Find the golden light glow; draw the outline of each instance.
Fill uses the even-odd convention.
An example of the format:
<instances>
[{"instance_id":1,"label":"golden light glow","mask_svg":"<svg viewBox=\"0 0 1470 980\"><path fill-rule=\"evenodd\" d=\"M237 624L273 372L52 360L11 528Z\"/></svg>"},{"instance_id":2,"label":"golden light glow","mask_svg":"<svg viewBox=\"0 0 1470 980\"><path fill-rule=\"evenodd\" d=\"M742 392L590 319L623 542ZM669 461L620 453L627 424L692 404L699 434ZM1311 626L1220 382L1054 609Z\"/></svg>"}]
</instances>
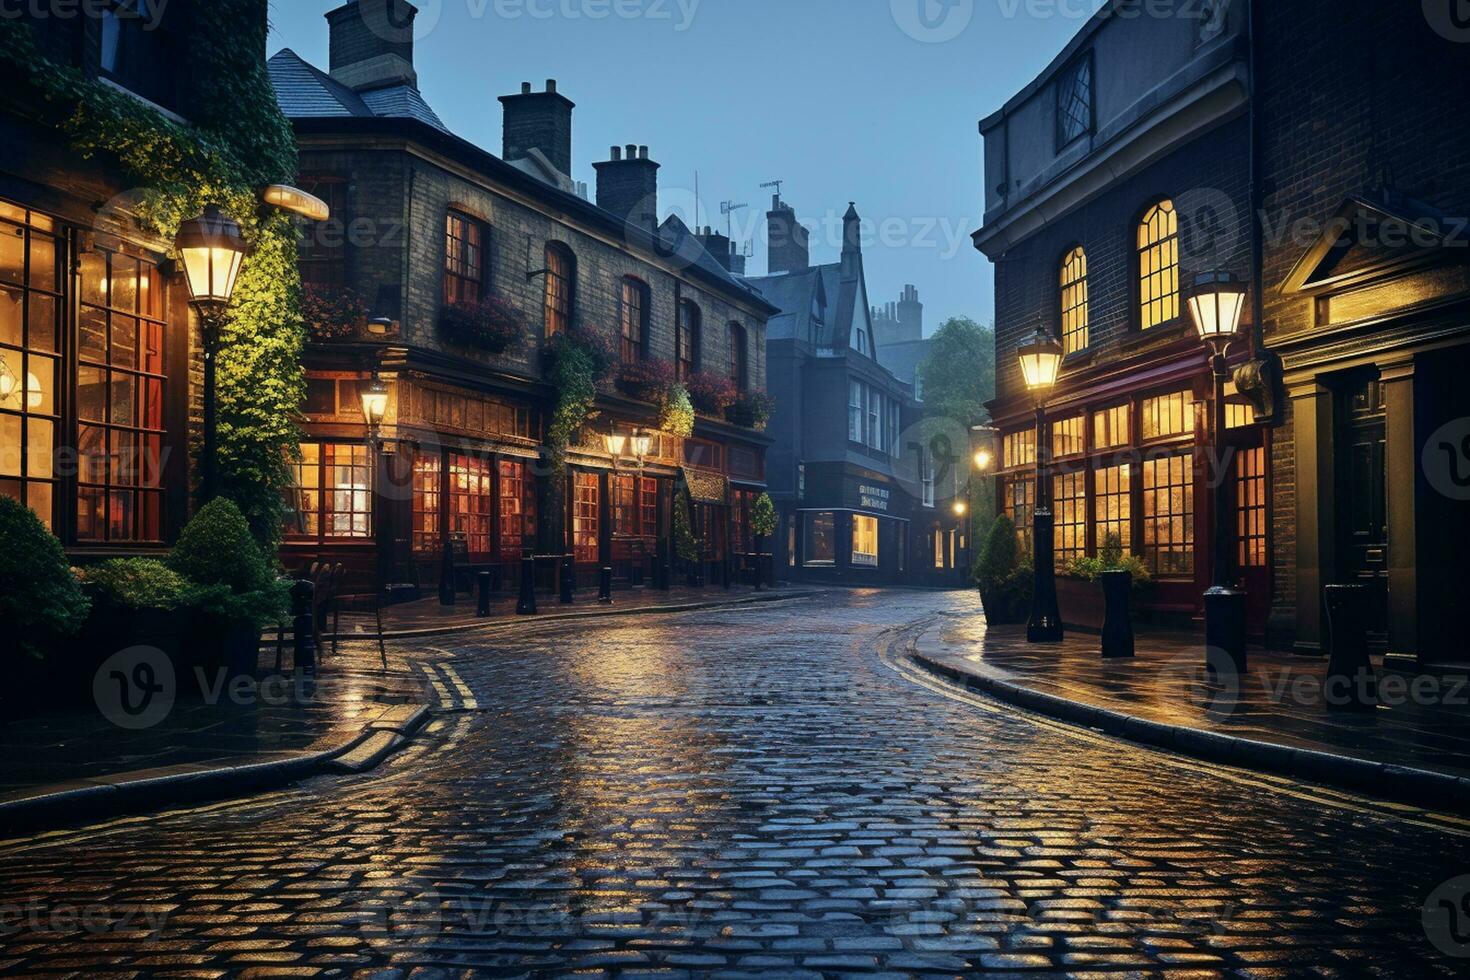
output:
<instances>
[{"instance_id":1,"label":"golden light glow","mask_svg":"<svg viewBox=\"0 0 1470 980\"><path fill-rule=\"evenodd\" d=\"M1047 391L1055 385L1064 353L1062 345L1043 329L1039 329L1033 340L1018 347L1018 357L1026 385L1034 391Z\"/></svg>"},{"instance_id":2,"label":"golden light glow","mask_svg":"<svg viewBox=\"0 0 1470 980\"><path fill-rule=\"evenodd\" d=\"M1208 273L1198 277L1188 303L1196 329L1204 341L1229 340L1237 335L1245 304L1246 292L1245 285L1231 275L1224 273Z\"/></svg>"},{"instance_id":3,"label":"golden light glow","mask_svg":"<svg viewBox=\"0 0 1470 980\"><path fill-rule=\"evenodd\" d=\"M266 187L262 195L264 202L273 206L299 215L311 221L327 221L331 216L329 207L326 202L300 189L287 185L278 184Z\"/></svg>"},{"instance_id":4,"label":"golden light glow","mask_svg":"<svg viewBox=\"0 0 1470 980\"><path fill-rule=\"evenodd\" d=\"M958 517L964 517L968 511L967 503L961 500L956 500L953 505L953 512Z\"/></svg>"},{"instance_id":5,"label":"golden light glow","mask_svg":"<svg viewBox=\"0 0 1470 980\"><path fill-rule=\"evenodd\" d=\"M380 425L387 413L389 402L389 391L386 385L380 379L375 379L372 383L360 391L360 397L364 416L370 426Z\"/></svg>"},{"instance_id":6,"label":"golden light glow","mask_svg":"<svg viewBox=\"0 0 1470 980\"><path fill-rule=\"evenodd\" d=\"M176 244L181 256L187 284L193 302L203 304L227 305L232 295L245 252L245 245L238 224L211 205L198 217L185 222L181 226Z\"/></svg>"},{"instance_id":7,"label":"golden light glow","mask_svg":"<svg viewBox=\"0 0 1470 980\"><path fill-rule=\"evenodd\" d=\"M651 451L652 441L652 437L645 433L635 433L632 441L634 454L640 458L647 457Z\"/></svg>"},{"instance_id":8,"label":"golden light glow","mask_svg":"<svg viewBox=\"0 0 1470 980\"><path fill-rule=\"evenodd\" d=\"M605 440L608 453L614 457L623 457L628 441L628 436L614 432L606 435Z\"/></svg>"},{"instance_id":9,"label":"golden light glow","mask_svg":"<svg viewBox=\"0 0 1470 980\"><path fill-rule=\"evenodd\" d=\"M987 471L991 468L993 461L993 455L991 451L986 449L980 449L974 455L973 460L975 468L980 471Z\"/></svg>"}]
</instances>

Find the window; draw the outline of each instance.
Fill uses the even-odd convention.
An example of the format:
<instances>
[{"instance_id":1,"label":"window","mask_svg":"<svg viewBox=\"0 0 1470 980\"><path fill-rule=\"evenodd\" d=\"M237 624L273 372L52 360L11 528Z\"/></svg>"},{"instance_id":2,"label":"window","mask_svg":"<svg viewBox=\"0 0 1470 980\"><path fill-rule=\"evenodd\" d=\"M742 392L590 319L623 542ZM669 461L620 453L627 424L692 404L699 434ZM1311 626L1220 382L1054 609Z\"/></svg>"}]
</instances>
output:
<instances>
[{"instance_id":1,"label":"window","mask_svg":"<svg viewBox=\"0 0 1470 980\"><path fill-rule=\"evenodd\" d=\"M1084 451L1084 416L1078 415L1069 418L1057 420L1052 423L1052 452L1055 457L1065 457L1079 454Z\"/></svg>"},{"instance_id":2,"label":"window","mask_svg":"<svg viewBox=\"0 0 1470 980\"><path fill-rule=\"evenodd\" d=\"M697 371L697 356L702 320L702 315L698 305L686 300L680 304L676 357L677 378L682 381L688 380Z\"/></svg>"},{"instance_id":3,"label":"window","mask_svg":"<svg viewBox=\"0 0 1470 980\"><path fill-rule=\"evenodd\" d=\"M882 420L882 410L883 398L878 392L870 388L867 392L867 414L866 445L881 452L884 448Z\"/></svg>"},{"instance_id":4,"label":"window","mask_svg":"<svg viewBox=\"0 0 1470 980\"><path fill-rule=\"evenodd\" d=\"M637 499L637 481L634 476L626 474L617 474L612 476L611 484L612 492L613 534L619 537L637 537L639 514Z\"/></svg>"},{"instance_id":5,"label":"window","mask_svg":"<svg viewBox=\"0 0 1470 980\"><path fill-rule=\"evenodd\" d=\"M627 277L622 280L620 315L621 359L626 362L635 362L643 358L648 312L648 290L646 285L637 279Z\"/></svg>"},{"instance_id":6,"label":"window","mask_svg":"<svg viewBox=\"0 0 1470 980\"><path fill-rule=\"evenodd\" d=\"M650 541L656 541L658 534L658 500L659 496L658 481L653 478L639 478L639 508L640 530L642 537Z\"/></svg>"},{"instance_id":7,"label":"window","mask_svg":"<svg viewBox=\"0 0 1470 980\"><path fill-rule=\"evenodd\" d=\"M463 214L451 211L447 214L446 255L444 302L449 305L478 303L482 292L482 231L479 223Z\"/></svg>"},{"instance_id":8,"label":"window","mask_svg":"<svg viewBox=\"0 0 1470 980\"><path fill-rule=\"evenodd\" d=\"M1004 435L1002 443L1002 456L1003 468L1008 469L1024 466L1034 465L1036 461L1036 433L1034 429L1026 429Z\"/></svg>"},{"instance_id":9,"label":"window","mask_svg":"<svg viewBox=\"0 0 1470 980\"><path fill-rule=\"evenodd\" d=\"M1023 550L1029 552L1032 547L1033 517L1035 501L1035 481L1029 477L1017 476L1004 479L1002 486L1002 505L1003 511L1016 527L1018 540Z\"/></svg>"},{"instance_id":10,"label":"window","mask_svg":"<svg viewBox=\"0 0 1470 980\"><path fill-rule=\"evenodd\" d=\"M852 346L859 354L866 355L871 355L870 339L867 331L860 325L854 327L853 332Z\"/></svg>"},{"instance_id":11,"label":"window","mask_svg":"<svg viewBox=\"0 0 1470 980\"><path fill-rule=\"evenodd\" d=\"M596 563L599 559L600 486L598 473L576 472L574 476L573 511L573 535L574 561L581 563Z\"/></svg>"},{"instance_id":12,"label":"window","mask_svg":"<svg viewBox=\"0 0 1470 980\"><path fill-rule=\"evenodd\" d=\"M921 486L921 504L927 508L934 508L936 499L936 479L934 471L932 453L921 448L919 452L919 471Z\"/></svg>"},{"instance_id":13,"label":"window","mask_svg":"<svg viewBox=\"0 0 1470 980\"><path fill-rule=\"evenodd\" d=\"M500 557L503 562L520 558L534 537L536 513L535 484L530 472L530 466L526 461L503 459L499 461Z\"/></svg>"},{"instance_id":14,"label":"window","mask_svg":"<svg viewBox=\"0 0 1470 980\"><path fill-rule=\"evenodd\" d=\"M372 513L371 471L367 446L357 444L334 443L309 443L301 445L301 460L293 465L295 508L295 520L287 532L287 536L315 540L332 539L364 539L370 537Z\"/></svg>"},{"instance_id":15,"label":"window","mask_svg":"<svg viewBox=\"0 0 1470 980\"><path fill-rule=\"evenodd\" d=\"M835 561L835 518L833 512L822 512L805 514L805 565L833 565Z\"/></svg>"},{"instance_id":16,"label":"window","mask_svg":"<svg viewBox=\"0 0 1470 980\"><path fill-rule=\"evenodd\" d=\"M729 368L729 378L739 391L743 392L749 387L748 366L748 354L747 335L744 327L737 323L730 323L729 328L730 361Z\"/></svg>"},{"instance_id":17,"label":"window","mask_svg":"<svg viewBox=\"0 0 1470 980\"><path fill-rule=\"evenodd\" d=\"M1146 460L1143 464L1142 522L1143 534L1143 556L1153 573L1162 576L1191 576L1194 571L1193 491L1189 456L1180 455L1157 459Z\"/></svg>"},{"instance_id":18,"label":"window","mask_svg":"<svg viewBox=\"0 0 1470 980\"><path fill-rule=\"evenodd\" d=\"M1059 150L1090 131L1092 127L1092 62L1090 52L1077 59L1060 74L1057 81L1057 146Z\"/></svg>"},{"instance_id":19,"label":"window","mask_svg":"<svg viewBox=\"0 0 1470 980\"><path fill-rule=\"evenodd\" d=\"M1109 535L1117 536L1125 554L1132 550L1131 504L1132 500L1132 467L1127 463L1098 469L1095 475L1094 522L1097 548L1100 554Z\"/></svg>"},{"instance_id":20,"label":"window","mask_svg":"<svg viewBox=\"0 0 1470 980\"><path fill-rule=\"evenodd\" d=\"M298 247L298 265L303 284L330 287L343 287L346 282L347 181L339 177L314 176L301 178L302 189L321 199L330 208L330 217L324 222L302 222L302 237Z\"/></svg>"},{"instance_id":21,"label":"window","mask_svg":"<svg viewBox=\"0 0 1470 980\"><path fill-rule=\"evenodd\" d=\"M105 76L148 100L173 111L178 103L175 76L170 67L179 59L172 40L174 33L156 22L155 18L162 15L162 7L155 5L153 10L143 8L138 0L116 0L101 13L99 67Z\"/></svg>"},{"instance_id":22,"label":"window","mask_svg":"<svg viewBox=\"0 0 1470 980\"><path fill-rule=\"evenodd\" d=\"M1124 404L1101 410L1094 414L1094 449L1106 449L1129 445L1131 441L1131 405Z\"/></svg>"},{"instance_id":23,"label":"window","mask_svg":"<svg viewBox=\"0 0 1470 980\"><path fill-rule=\"evenodd\" d=\"M1258 447L1240 452L1236 462L1236 500L1238 516L1237 530L1239 551L1238 562L1241 568L1262 567L1266 566L1266 483L1265 448Z\"/></svg>"},{"instance_id":24,"label":"window","mask_svg":"<svg viewBox=\"0 0 1470 980\"><path fill-rule=\"evenodd\" d=\"M545 257L546 269L544 291L544 329L546 338L551 338L570 329L572 319L575 287L575 258L567 247L559 243L549 243L546 248Z\"/></svg>"},{"instance_id":25,"label":"window","mask_svg":"<svg viewBox=\"0 0 1470 980\"><path fill-rule=\"evenodd\" d=\"M413 467L412 515L412 550L420 554L438 554L442 547L440 536L440 517L442 510L442 490L441 486L442 462L438 452L416 454Z\"/></svg>"},{"instance_id":26,"label":"window","mask_svg":"<svg viewBox=\"0 0 1470 980\"><path fill-rule=\"evenodd\" d=\"M1178 235L1178 218L1171 201L1165 200L1150 208L1143 217L1138 229L1138 258L1140 326L1146 330L1178 318L1180 309Z\"/></svg>"},{"instance_id":27,"label":"window","mask_svg":"<svg viewBox=\"0 0 1470 980\"><path fill-rule=\"evenodd\" d=\"M63 309L59 271L60 249L51 219L0 202L0 493L28 505L48 528L55 530L56 481L55 462L60 426L60 405L57 397L59 324Z\"/></svg>"},{"instance_id":28,"label":"window","mask_svg":"<svg viewBox=\"0 0 1470 980\"><path fill-rule=\"evenodd\" d=\"M1087 549L1086 521L1087 517L1086 474L1084 470L1079 469L1054 476L1052 486L1053 498L1055 561L1059 568L1074 559L1084 557Z\"/></svg>"},{"instance_id":29,"label":"window","mask_svg":"<svg viewBox=\"0 0 1470 980\"><path fill-rule=\"evenodd\" d=\"M1142 439L1149 440L1185 435L1193 432L1193 415L1189 402L1189 392L1177 392L1145 399L1142 404Z\"/></svg>"},{"instance_id":30,"label":"window","mask_svg":"<svg viewBox=\"0 0 1470 980\"><path fill-rule=\"evenodd\" d=\"M900 442L901 414L901 405L896 401L890 401L887 424L887 443L889 455L894 459L900 458L902 448Z\"/></svg>"},{"instance_id":31,"label":"window","mask_svg":"<svg viewBox=\"0 0 1470 980\"><path fill-rule=\"evenodd\" d=\"M852 564L857 566L878 567L878 519L864 515L853 515L853 543Z\"/></svg>"},{"instance_id":32,"label":"window","mask_svg":"<svg viewBox=\"0 0 1470 980\"><path fill-rule=\"evenodd\" d=\"M935 529L931 535L934 547L934 568L937 570L942 570L946 567L945 546L945 538L941 530Z\"/></svg>"},{"instance_id":33,"label":"window","mask_svg":"<svg viewBox=\"0 0 1470 980\"><path fill-rule=\"evenodd\" d=\"M449 457L449 530L452 541L463 542L471 558L482 560L492 555L492 468L490 462L479 457L453 454Z\"/></svg>"},{"instance_id":34,"label":"window","mask_svg":"<svg viewBox=\"0 0 1470 980\"><path fill-rule=\"evenodd\" d=\"M720 444L698 439L686 439L684 443L684 458L686 465L715 470L724 470L724 459L723 448Z\"/></svg>"},{"instance_id":35,"label":"window","mask_svg":"<svg viewBox=\"0 0 1470 980\"><path fill-rule=\"evenodd\" d=\"M1089 345L1089 305L1087 259L1084 250L1079 247L1072 250L1063 261L1060 277L1062 338L1065 353L1070 354L1084 350Z\"/></svg>"},{"instance_id":36,"label":"window","mask_svg":"<svg viewBox=\"0 0 1470 980\"><path fill-rule=\"evenodd\" d=\"M80 255L80 303L77 331L77 380L76 397L78 458L76 531L79 542L162 541L162 493L164 366L164 336L162 283L155 267L127 256L98 250ZM29 356L27 374L47 375L49 368L44 359ZM41 384L43 392L54 388L49 376ZM36 409L56 410L43 399ZM28 427L50 426L32 418Z\"/></svg>"},{"instance_id":37,"label":"window","mask_svg":"<svg viewBox=\"0 0 1470 980\"><path fill-rule=\"evenodd\" d=\"M863 431L865 387L860 381L850 380L849 387L850 392L848 412L848 438L850 442L863 443Z\"/></svg>"}]
</instances>

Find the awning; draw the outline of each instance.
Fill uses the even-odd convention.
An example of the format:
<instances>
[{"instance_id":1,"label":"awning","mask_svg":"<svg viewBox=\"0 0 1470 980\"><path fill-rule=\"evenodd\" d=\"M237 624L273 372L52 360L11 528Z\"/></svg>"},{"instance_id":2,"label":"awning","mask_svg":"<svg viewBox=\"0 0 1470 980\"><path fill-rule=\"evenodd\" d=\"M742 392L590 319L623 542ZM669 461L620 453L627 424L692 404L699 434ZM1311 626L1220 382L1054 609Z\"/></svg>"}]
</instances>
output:
<instances>
[{"instance_id":1,"label":"awning","mask_svg":"<svg viewBox=\"0 0 1470 980\"><path fill-rule=\"evenodd\" d=\"M722 475L693 470L686 467L680 470L682 478L688 488L693 503L718 505L725 506L728 502L728 479Z\"/></svg>"}]
</instances>

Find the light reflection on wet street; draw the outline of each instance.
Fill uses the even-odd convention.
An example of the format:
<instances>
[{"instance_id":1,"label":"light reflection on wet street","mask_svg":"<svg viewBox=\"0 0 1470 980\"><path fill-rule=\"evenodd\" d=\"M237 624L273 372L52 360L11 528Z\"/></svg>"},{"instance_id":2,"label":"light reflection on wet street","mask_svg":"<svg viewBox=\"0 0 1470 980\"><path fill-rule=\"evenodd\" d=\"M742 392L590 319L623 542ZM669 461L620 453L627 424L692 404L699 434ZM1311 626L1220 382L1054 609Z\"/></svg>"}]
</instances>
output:
<instances>
[{"instance_id":1,"label":"light reflection on wet street","mask_svg":"<svg viewBox=\"0 0 1470 980\"><path fill-rule=\"evenodd\" d=\"M1340 807L1106 740L1080 739L1009 710L982 710L897 675L882 654L935 616L972 604L971 598L919 592L835 592L819 598L744 608L542 625L396 646L395 657L449 666L473 695L442 711L411 748L362 777L322 777L256 800L217 805L0 849L0 972L237 974L253 967L297 975L448 975L748 973L752 975L960 974L984 968L1254 976L1317 974L1455 975L1454 963L1425 938L1420 909L1439 883L1470 870L1468 840L1424 825Z\"/></svg>"}]
</instances>

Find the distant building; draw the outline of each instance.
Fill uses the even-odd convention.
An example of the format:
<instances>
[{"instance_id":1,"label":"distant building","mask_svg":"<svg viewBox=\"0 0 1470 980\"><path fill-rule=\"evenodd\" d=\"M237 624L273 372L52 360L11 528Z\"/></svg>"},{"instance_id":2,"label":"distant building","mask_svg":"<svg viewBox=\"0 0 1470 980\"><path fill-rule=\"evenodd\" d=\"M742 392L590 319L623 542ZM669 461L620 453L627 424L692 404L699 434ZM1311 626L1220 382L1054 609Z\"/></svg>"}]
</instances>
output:
<instances>
[{"instance_id":1,"label":"distant building","mask_svg":"<svg viewBox=\"0 0 1470 980\"><path fill-rule=\"evenodd\" d=\"M919 368L928 353L930 343L924 336L923 325L924 308L915 285L906 285L898 301L871 309L879 361L898 378L911 386L917 400L922 401L923 397Z\"/></svg>"},{"instance_id":2,"label":"distant building","mask_svg":"<svg viewBox=\"0 0 1470 980\"><path fill-rule=\"evenodd\" d=\"M769 275L747 280L781 311L767 324L768 385L777 405L768 433L775 441L768 454L767 479L782 521L776 548L778 563L791 578L877 584L962 585L969 564L965 522L954 518L951 506L958 489L952 481L936 487L936 468L923 449L905 445L904 437L921 416L911 386L878 361L877 337L865 281L858 211L851 205L844 218L844 243L839 263L811 265L807 234L791 207L776 196L768 216L770 246Z\"/></svg>"}]
</instances>

